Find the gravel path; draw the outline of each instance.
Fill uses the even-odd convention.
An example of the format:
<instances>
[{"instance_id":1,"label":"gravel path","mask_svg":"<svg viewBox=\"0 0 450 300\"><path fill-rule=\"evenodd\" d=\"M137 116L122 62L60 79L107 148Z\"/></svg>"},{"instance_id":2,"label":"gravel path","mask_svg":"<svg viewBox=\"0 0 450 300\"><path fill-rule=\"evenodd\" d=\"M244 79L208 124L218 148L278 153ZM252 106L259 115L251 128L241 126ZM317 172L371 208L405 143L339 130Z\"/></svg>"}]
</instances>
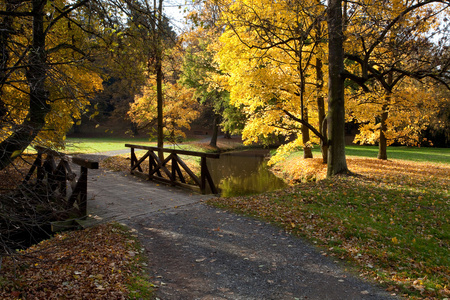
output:
<instances>
[{"instance_id":1,"label":"gravel path","mask_svg":"<svg viewBox=\"0 0 450 300\"><path fill-rule=\"evenodd\" d=\"M291 237L281 230L260 221L232 214L198 203L159 213L142 216L125 222L131 227L137 230L139 238L143 244L150 259L150 270L154 284L159 286L157 296L161 299L316 299L395 299L382 290L344 271L342 267L300 239Z\"/></svg>"},{"instance_id":2,"label":"gravel path","mask_svg":"<svg viewBox=\"0 0 450 300\"><path fill-rule=\"evenodd\" d=\"M149 258L149 270L152 282L158 286L156 296L162 300L181 299L332 299L396 299L381 288L366 282L344 270L341 264L337 263L303 240L289 235L279 229L260 221L240 216L207 206L202 202L209 197L185 192L175 188L144 181L138 181L135 177L120 173L103 170L100 163L100 170L90 170L88 186L88 213L103 221L116 220L124 223L136 230Z\"/></svg>"}]
</instances>

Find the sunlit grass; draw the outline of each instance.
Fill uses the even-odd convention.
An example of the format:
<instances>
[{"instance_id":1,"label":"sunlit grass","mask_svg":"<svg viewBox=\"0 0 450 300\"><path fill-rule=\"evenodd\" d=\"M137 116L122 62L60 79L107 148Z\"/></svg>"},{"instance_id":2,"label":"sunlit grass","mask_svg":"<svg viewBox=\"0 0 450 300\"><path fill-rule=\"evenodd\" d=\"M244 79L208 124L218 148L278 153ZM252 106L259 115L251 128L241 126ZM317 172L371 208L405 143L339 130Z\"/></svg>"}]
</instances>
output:
<instances>
[{"instance_id":1,"label":"sunlit grass","mask_svg":"<svg viewBox=\"0 0 450 300\"><path fill-rule=\"evenodd\" d=\"M113 138L108 137L104 138L66 138L66 148L63 152L70 153L91 153L102 152L128 149L125 146L126 143L133 143L143 145L151 146L155 146L157 144L155 142L151 142L148 138Z\"/></svg>"},{"instance_id":2,"label":"sunlit grass","mask_svg":"<svg viewBox=\"0 0 450 300\"><path fill-rule=\"evenodd\" d=\"M387 153L388 159L397 159L424 162L441 163L450 164L450 148L441 148L419 147L393 146L389 146L387 149ZM346 156L352 156L373 158L377 158L378 152L378 146L367 146L351 145L346 147ZM320 148L316 146L312 151L316 158L320 156ZM292 155L295 156L303 156L302 152L297 152Z\"/></svg>"}]
</instances>

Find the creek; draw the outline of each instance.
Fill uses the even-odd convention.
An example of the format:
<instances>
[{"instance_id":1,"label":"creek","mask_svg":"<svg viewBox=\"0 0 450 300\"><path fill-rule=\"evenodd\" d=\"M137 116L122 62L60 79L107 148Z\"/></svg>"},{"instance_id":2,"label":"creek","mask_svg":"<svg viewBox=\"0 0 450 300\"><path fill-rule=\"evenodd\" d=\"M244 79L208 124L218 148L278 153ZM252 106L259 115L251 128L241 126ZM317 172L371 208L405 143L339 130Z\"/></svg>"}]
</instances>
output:
<instances>
[{"instance_id":1,"label":"creek","mask_svg":"<svg viewBox=\"0 0 450 300\"><path fill-rule=\"evenodd\" d=\"M267 165L267 157L269 154L269 150L250 150L246 151L242 151L222 153L219 159L208 159L208 167L214 182L220 191L220 195L224 197L228 197L257 194L268 191L272 191L286 187L286 183L281 179L275 176L269 169Z\"/></svg>"}]
</instances>

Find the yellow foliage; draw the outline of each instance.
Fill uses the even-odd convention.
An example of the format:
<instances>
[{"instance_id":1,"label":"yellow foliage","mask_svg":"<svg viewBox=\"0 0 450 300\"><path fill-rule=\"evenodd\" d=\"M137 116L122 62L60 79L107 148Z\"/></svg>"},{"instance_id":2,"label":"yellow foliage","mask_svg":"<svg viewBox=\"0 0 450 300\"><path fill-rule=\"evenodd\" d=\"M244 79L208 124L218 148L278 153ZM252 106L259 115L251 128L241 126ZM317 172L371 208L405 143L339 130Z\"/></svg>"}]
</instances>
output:
<instances>
[{"instance_id":1,"label":"yellow foliage","mask_svg":"<svg viewBox=\"0 0 450 300\"><path fill-rule=\"evenodd\" d=\"M186 136L182 129L190 129L190 123L198 117L198 104L196 100L193 96L193 89L184 88L182 85L167 82L163 85L164 105L163 109L164 131L164 135L173 137ZM135 97L135 101L131 105L128 113L131 119L141 127L145 127L156 122L157 116L157 107L156 80L154 76L149 79L148 84L141 91L142 94Z\"/></svg>"},{"instance_id":2,"label":"yellow foliage","mask_svg":"<svg viewBox=\"0 0 450 300\"><path fill-rule=\"evenodd\" d=\"M280 136L288 139L295 136L295 142L285 149L297 148L301 142L301 124L289 117L284 110L299 118L303 115L301 110L302 105L308 109L309 123L318 126L316 99L324 94L327 88L326 84L321 91L317 88L319 81L317 77L313 58L321 58L326 56L326 46L321 41L323 31L314 25L323 8L314 1L305 1L301 7L289 2L281 2L269 0L254 1L240 0L230 2L224 11L223 16L226 27L218 42L212 46L217 51L216 60L225 75L215 77L216 82L230 92L230 103L243 110L248 117L242 135L246 143L258 142L273 136ZM298 31L311 29L316 28L303 38L298 35ZM327 74L325 65L322 71Z\"/></svg>"},{"instance_id":3,"label":"yellow foliage","mask_svg":"<svg viewBox=\"0 0 450 300\"><path fill-rule=\"evenodd\" d=\"M404 80L401 84L397 85L393 92L387 98L385 92L381 89L377 89L370 93L349 97L347 103L347 109L349 110L351 117L362 123L359 128L360 132L355 138L354 142L362 144L374 144L379 141L380 133L380 117L384 106L388 115L386 122L387 128L385 135L387 139L387 145L397 142L404 145L414 146L421 145L424 141L421 136L423 131L427 128L431 121L432 115L438 112L439 104L443 99L439 98L438 94L433 86L421 85L412 80Z\"/></svg>"},{"instance_id":4,"label":"yellow foliage","mask_svg":"<svg viewBox=\"0 0 450 300\"><path fill-rule=\"evenodd\" d=\"M48 67L46 74L45 87L49 94L48 100L51 110L45 117L45 125L33 143L56 148L63 147L63 142L65 135L75 122L79 120L94 93L102 88L102 80L96 71L89 67L84 56L66 45L71 45L83 51L88 48L91 41L81 28L61 19L59 22L54 22L48 30L45 41ZM2 130L0 134L0 142L9 137L17 126L23 123L27 117L29 110L29 94L30 88L27 82L25 68L13 69L8 79L9 84L2 85L1 93L3 102L9 114L7 120L2 120ZM30 37L32 33L31 19L25 18L16 18L13 25L21 28L16 34L11 35L11 43L12 47L9 54L8 67L21 64L21 52L26 51L22 46L30 45ZM48 3L45 9L47 15L50 19L59 14L67 3L63 0L56 0ZM31 9L24 4L23 10Z\"/></svg>"}]
</instances>

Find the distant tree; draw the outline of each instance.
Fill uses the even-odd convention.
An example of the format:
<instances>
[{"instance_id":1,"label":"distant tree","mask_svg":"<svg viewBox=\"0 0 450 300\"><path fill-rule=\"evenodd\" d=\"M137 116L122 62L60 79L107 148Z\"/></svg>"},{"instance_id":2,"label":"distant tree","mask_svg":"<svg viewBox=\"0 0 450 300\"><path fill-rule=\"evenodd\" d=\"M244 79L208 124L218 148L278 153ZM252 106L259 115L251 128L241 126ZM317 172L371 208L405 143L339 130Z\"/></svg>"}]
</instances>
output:
<instances>
[{"instance_id":1,"label":"distant tree","mask_svg":"<svg viewBox=\"0 0 450 300\"><path fill-rule=\"evenodd\" d=\"M450 60L446 53L449 45L448 35L449 23L444 21L444 15L448 13L449 2L439 1L393 1L387 2L379 1L374 3L354 2L348 5L346 12L345 37L345 55L347 62L347 77L360 84L364 92L362 97L350 97L349 110L353 112L352 116L363 123L361 138L365 142L377 142L379 146L378 158L387 159L386 146L396 141L408 144L418 144L419 133L427 124L426 118L416 119L425 113L432 115L437 99L429 93L433 88L427 78L448 86ZM355 106L364 107L367 112L360 114L361 110ZM368 121L369 110L373 117ZM420 82L427 83L420 87ZM410 139L404 137L410 135Z\"/></svg>"},{"instance_id":2,"label":"distant tree","mask_svg":"<svg viewBox=\"0 0 450 300\"><path fill-rule=\"evenodd\" d=\"M185 137L184 129L190 129L190 123L198 117L198 104L196 100L193 96L193 89L184 88L181 84L165 82L162 88L165 102L164 104L163 119L164 138L172 142L176 142L179 137ZM131 106L129 113L130 117L139 127L139 129L146 129L154 136L156 135L154 129L158 121L158 108L156 79L154 76L142 90L142 94L135 97L135 101Z\"/></svg>"}]
</instances>

